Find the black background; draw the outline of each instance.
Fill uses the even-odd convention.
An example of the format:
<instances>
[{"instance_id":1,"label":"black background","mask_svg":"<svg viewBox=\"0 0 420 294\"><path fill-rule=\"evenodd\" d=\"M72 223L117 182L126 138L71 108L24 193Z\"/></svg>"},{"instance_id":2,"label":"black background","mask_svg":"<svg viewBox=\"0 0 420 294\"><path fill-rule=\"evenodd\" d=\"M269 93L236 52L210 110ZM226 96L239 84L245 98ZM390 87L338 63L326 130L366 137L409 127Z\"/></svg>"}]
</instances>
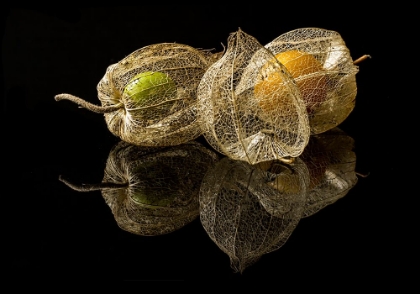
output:
<instances>
[{"instance_id":1,"label":"black background","mask_svg":"<svg viewBox=\"0 0 420 294\"><path fill-rule=\"evenodd\" d=\"M17 8L7 7L3 11L2 66L4 92L2 137L3 153L2 198L6 238L2 241L8 248L4 255L11 280L26 281L34 278L40 281L81 281L85 280L138 282L220 281L231 280L238 281L259 280L277 283L279 291L285 287L319 286L325 287L335 280L347 285L368 283L377 287L404 280L404 264L414 260L406 254L407 236L404 231L412 216L406 211L417 191L411 191L402 163L407 162L403 131L410 123L398 101L406 99L396 78L405 72L400 68L393 70L389 60L392 55L397 60L390 42L399 32L392 18L392 9L384 6L374 8L348 3L338 6L306 5L302 3L276 4L245 2L237 5L225 6L210 2L188 6L148 4L137 6L99 7ZM149 237L133 235L119 228L99 191L87 193L75 192L57 180L60 173L80 182L101 182L109 150L120 140L109 133L102 115L86 111L69 102L56 102L53 95L68 92L98 105L96 86L108 67L138 48L155 43L166 42L184 43L198 48L222 50L230 34L239 28L265 44L286 31L303 27L320 27L340 32L354 59L366 53L373 57L363 62L357 75L358 91L356 108L339 127L355 140L358 172L367 174L344 198L307 219L302 219L285 245L277 251L267 254L241 274L232 272L228 257L210 240L198 219L179 230L168 235Z\"/></svg>"}]
</instances>

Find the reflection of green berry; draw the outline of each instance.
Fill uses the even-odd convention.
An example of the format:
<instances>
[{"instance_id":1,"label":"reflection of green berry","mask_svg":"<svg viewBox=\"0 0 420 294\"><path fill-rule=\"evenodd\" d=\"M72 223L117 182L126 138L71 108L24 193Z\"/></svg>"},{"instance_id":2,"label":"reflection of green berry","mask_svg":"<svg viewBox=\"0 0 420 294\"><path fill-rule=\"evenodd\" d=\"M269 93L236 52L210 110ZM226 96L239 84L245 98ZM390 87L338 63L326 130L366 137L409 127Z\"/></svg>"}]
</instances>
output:
<instances>
[{"instance_id":1,"label":"reflection of green berry","mask_svg":"<svg viewBox=\"0 0 420 294\"><path fill-rule=\"evenodd\" d=\"M150 99L155 99L163 101L173 98L176 93L176 86L173 80L167 74L160 72L146 71L148 72L143 72L136 75L131 79L124 89L124 95L128 96L135 102L146 103Z\"/></svg>"},{"instance_id":2,"label":"reflection of green berry","mask_svg":"<svg viewBox=\"0 0 420 294\"><path fill-rule=\"evenodd\" d=\"M180 185L177 173L169 166L160 162L156 162L154 163L147 163L140 166L136 169L135 173L139 175L138 182L133 189L131 197L136 203L164 207L170 206L176 197L180 188L179 185Z\"/></svg>"}]
</instances>

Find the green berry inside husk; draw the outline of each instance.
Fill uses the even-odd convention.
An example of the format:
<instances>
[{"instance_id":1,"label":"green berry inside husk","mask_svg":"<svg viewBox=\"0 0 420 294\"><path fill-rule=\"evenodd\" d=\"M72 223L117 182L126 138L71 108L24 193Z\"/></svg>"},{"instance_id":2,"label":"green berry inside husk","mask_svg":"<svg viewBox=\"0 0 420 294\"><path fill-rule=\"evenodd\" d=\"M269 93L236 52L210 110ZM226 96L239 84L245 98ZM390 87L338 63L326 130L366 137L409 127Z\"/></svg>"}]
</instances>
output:
<instances>
[{"instance_id":1,"label":"green berry inside husk","mask_svg":"<svg viewBox=\"0 0 420 294\"><path fill-rule=\"evenodd\" d=\"M168 74L160 72L155 71L147 71L138 74L133 77L128 83L124 89L124 95L131 98L133 102L142 103L146 103L151 99L158 101L159 100L163 101L170 99L174 97L176 93L176 86L174 82Z\"/></svg>"},{"instance_id":2,"label":"green berry inside husk","mask_svg":"<svg viewBox=\"0 0 420 294\"><path fill-rule=\"evenodd\" d=\"M135 173L140 175L135 186L133 188L131 196L132 200L139 204L144 204L152 206L165 207L170 206L179 193L180 187L181 189L178 175L172 167L162 162L157 162L153 163L146 163L136 168Z\"/></svg>"}]
</instances>

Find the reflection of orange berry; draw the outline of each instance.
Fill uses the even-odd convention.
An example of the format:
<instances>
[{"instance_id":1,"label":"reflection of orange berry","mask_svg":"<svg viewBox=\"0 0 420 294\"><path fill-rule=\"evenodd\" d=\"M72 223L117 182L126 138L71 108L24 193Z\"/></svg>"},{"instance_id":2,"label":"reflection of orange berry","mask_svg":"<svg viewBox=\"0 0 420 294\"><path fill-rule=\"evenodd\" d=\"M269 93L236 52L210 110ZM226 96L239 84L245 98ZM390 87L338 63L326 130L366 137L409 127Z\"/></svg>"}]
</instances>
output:
<instances>
[{"instance_id":1,"label":"reflection of orange berry","mask_svg":"<svg viewBox=\"0 0 420 294\"><path fill-rule=\"evenodd\" d=\"M261 171L267 172L273 175L276 175L274 179L266 183L272 187L284 194L297 194L302 191L301 180L302 182L301 174L295 172L290 168L277 161L264 161L266 162L261 162L256 165Z\"/></svg>"},{"instance_id":2,"label":"reflection of orange berry","mask_svg":"<svg viewBox=\"0 0 420 294\"><path fill-rule=\"evenodd\" d=\"M285 66L287 70L294 79L301 93L304 102L309 113L312 112L312 109L325 100L327 95L326 88L326 78L323 73L322 64L311 54L295 50L291 50L276 54L276 59ZM265 111L269 111L275 108L277 103L284 103L284 89L282 77L278 71L273 70L262 81L255 85L254 91L259 101L260 107ZM268 64L262 67L262 71L267 71Z\"/></svg>"},{"instance_id":3,"label":"reflection of orange berry","mask_svg":"<svg viewBox=\"0 0 420 294\"><path fill-rule=\"evenodd\" d=\"M330 159L329 154L323 145L318 141L316 137L312 137L300 157L307 167L309 171L310 178L309 191L313 189L321 183L324 178L326 170L332 163Z\"/></svg>"}]
</instances>

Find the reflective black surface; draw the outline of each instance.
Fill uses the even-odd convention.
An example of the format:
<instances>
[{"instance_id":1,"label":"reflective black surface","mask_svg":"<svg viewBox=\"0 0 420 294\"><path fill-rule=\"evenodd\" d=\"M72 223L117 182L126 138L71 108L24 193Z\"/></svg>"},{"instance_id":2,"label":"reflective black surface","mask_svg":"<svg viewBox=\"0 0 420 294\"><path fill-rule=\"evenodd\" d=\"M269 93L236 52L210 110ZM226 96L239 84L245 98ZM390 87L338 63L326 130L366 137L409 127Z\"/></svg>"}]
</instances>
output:
<instances>
[{"instance_id":1,"label":"reflective black surface","mask_svg":"<svg viewBox=\"0 0 420 294\"><path fill-rule=\"evenodd\" d=\"M87 9L76 8L9 10L5 13L2 57L4 78L3 147L3 207L7 235L4 241L9 249L4 254L8 261L7 271L12 280L71 281L85 280L139 282L262 280L288 284L292 279L306 281L313 279L324 285L335 279L349 283L380 282L394 274L402 259L394 251L405 237L397 237L401 228L397 215L404 207L396 198L409 196L402 194L400 166L392 159L403 150L396 140L390 139L389 134L397 134L398 124L389 119L389 112L398 112L391 102L400 99L387 74L387 53L381 44L386 32L385 23L371 21L369 9L358 11L352 24L338 10L335 14L324 12L310 18L298 19L295 13L273 17L270 7L260 8L249 6L237 10L214 7L192 8L151 6ZM53 101L56 94L68 92L98 104L96 87L107 66L119 60L136 49L156 42L173 42L184 43L200 48L222 50L228 35L239 27L264 43L289 30L308 26L322 27L340 32L354 58L369 53L373 58L363 62L357 75L358 90L356 108L339 127L353 140L356 159L355 173L370 175L360 178L345 196L310 216L300 219L284 244L278 249L264 255L241 273L234 272L230 265L229 256L210 238L198 217L175 231L163 235L141 236L120 228L100 191L80 192L72 189L59 180L60 174L76 183L97 183L102 181L107 159L111 150L120 140L109 132L102 115L89 112L67 101L59 102ZM206 146L205 140L200 137L197 141Z\"/></svg>"}]
</instances>

